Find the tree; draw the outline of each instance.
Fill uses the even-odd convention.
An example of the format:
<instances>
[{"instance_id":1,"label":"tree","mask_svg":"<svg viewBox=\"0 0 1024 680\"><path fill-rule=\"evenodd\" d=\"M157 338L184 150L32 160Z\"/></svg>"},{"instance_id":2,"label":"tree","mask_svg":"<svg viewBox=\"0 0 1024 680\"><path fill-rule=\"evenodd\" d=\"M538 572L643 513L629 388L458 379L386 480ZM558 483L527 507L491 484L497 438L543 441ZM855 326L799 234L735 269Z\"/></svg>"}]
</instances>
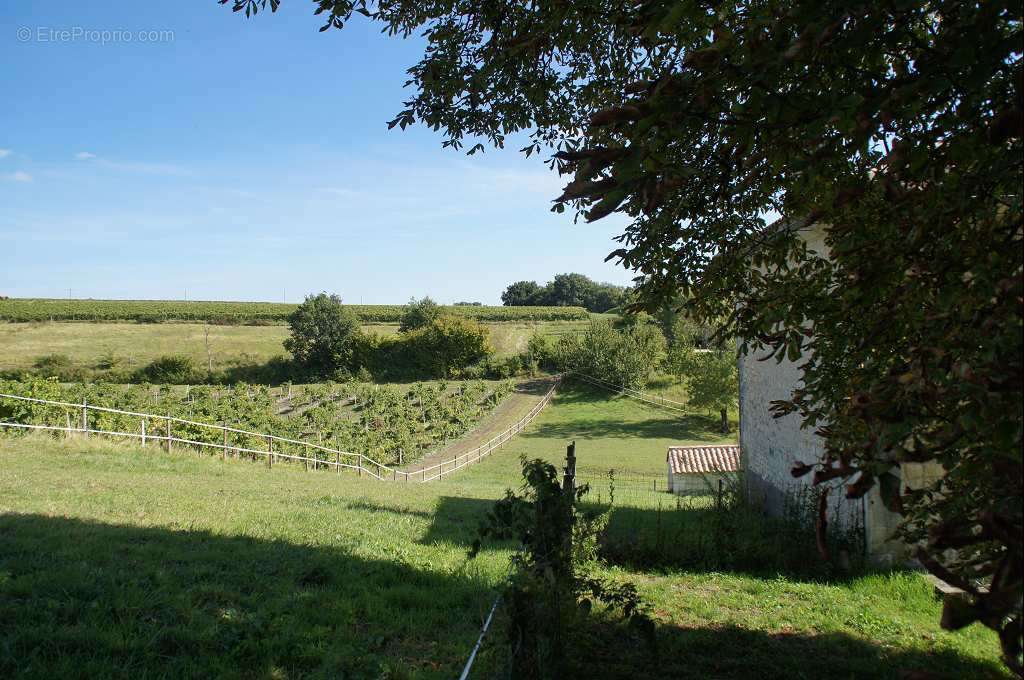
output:
<instances>
[{"instance_id":1,"label":"tree","mask_svg":"<svg viewBox=\"0 0 1024 680\"><path fill-rule=\"evenodd\" d=\"M550 283L546 285L542 296L543 304L554 306L573 306L584 307L594 288L594 283L586 276L576 273L557 274Z\"/></svg>"},{"instance_id":2,"label":"tree","mask_svg":"<svg viewBox=\"0 0 1024 680\"><path fill-rule=\"evenodd\" d=\"M298 364L315 376L330 376L340 370L346 370L352 367L353 353L360 336L359 322L354 313L344 307L339 296L322 293L308 296L288 318L291 336L284 341L284 348L291 353Z\"/></svg>"},{"instance_id":3,"label":"tree","mask_svg":"<svg viewBox=\"0 0 1024 680\"><path fill-rule=\"evenodd\" d=\"M635 304L653 310L680 292L689 297L692 314L706 321L723 318L724 333L740 338L742 351L759 350L801 362L802 386L775 407L778 414L796 412L825 439L825 456L793 472L815 472L815 481L846 480L848 498L861 497L877 484L886 506L905 515L901 533L930 571L972 595L969 604L947 603L942 624L955 630L977 620L999 632L1006 664L1021 674L1024 523L1021 452L1024 439L1022 159L1024 140L1021 4L1007 1L893 0L857 5L831 0L691 2L421 3L405 0L379 5L346 0L321 0L325 28L340 28L357 11L399 35L423 34L428 45L423 59L409 70L414 93L390 125L403 128L417 121L444 133L444 146L479 151L526 131L528 156L550 147L552 167L574 176L553 207L594 221L619 212L628 223L611 258L642 274ZM906 489L895 474L902 462L939 462L947 473L930 488ZM815 224L824 229L826 252L809 249L800 234ZM265 0L233 0L236 11L267 6Z\"/></svg>"},{"instance_id":4,"label":"tree","mask_svg":"<svg viewBox=\"0 0 1024 680\"><path fill-rule=\"evenodd\" d=\"M738 406L738 368L735 352L719 348L704 350L696 350L691 339L679 335L669 351L667 365L670 371L682 380L686 385L689 405L700 409L717 410L720 416L720 429L723 434L729 434L728 410Z\"/></svg>"},{"instance_id":5,"label":"tree","mask_svg":"<svg viewBox=\"0 0 1024 680\"><path fill-rule=\"evenodd\" d=\"M586 376L631 389L642 389L646 384L652 370L660 363L664 349L664 338L658 329L648 324L635 325L618 331L608 321L593 321L585 332L579 335L566 335L561 338L556 349L556 362L561 370L578 372Z\"/></svg>"},{"instance_id":6,"label":"tree","mask_svg":"<svg viewBox=\"0 0 1024 680\"><path fill-rule=\"evenodd\" d=\"M626 288L606 283L598 283L579 273L557 274L553 280L544 286L540 286L534 281L519 281L508 286L502 296L503 303L507 306L581 306L592 312L604 312L621 305L626 297Z\"/></svg>"},{"instance_id":7,"label":"tree","mask_svg":"<svg viewBox=\"0 0 1024 680\"><path fill-rule=\"evenodd\" d=\"M512 282L501 295L502 304L506 306L529 306L538 304L538 297L542 290L536 281L525 281Z\"/></svg>"},{"instance_id":8,"label":"tree","mask_svg":"<svg viewBox=\"0 0 1024 680\"><path fill-rule=\"evenodd\" d=\"M406 305L401 319L399 331L403 333L425 327L437 319L441 316L442 311L439 305L426 295L422 299L418 300L414 298Z\"/></svg>"}]
</instances>

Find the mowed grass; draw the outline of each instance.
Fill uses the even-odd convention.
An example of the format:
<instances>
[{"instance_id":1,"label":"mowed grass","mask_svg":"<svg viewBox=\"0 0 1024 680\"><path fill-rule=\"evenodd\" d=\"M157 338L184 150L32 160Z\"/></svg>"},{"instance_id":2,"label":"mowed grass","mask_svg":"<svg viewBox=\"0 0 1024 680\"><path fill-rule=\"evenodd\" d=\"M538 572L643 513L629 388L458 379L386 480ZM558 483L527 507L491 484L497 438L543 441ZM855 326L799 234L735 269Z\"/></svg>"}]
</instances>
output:
<instances>
[{"instance_id":1,"label":"mowed grass","mask_svg":"<svg viewBox=\"0 0 1024 680\"><path fill-rule=\"evenodd\" d=\"M721 435L717 418L700 413L681 414L642 403L630 398L583 384L567 382L560 387L551 404L534 422L530 428L506 445L502 455L481 468L475 468L468 473L481 481L506 482L519 476L519 456L544 459L559 466L563 466L567 443L576 441L577 470L586 474L605 473L613 468L620 475L666 475L666 454L668 446L735 444L737 440L736 423L729 435Z\"/></svg>"},{"instance_id":2,"label":"mowed grass","mask_svg":"<svg viewBox=\"0 0 1024 680\"><path fill-rule=\"evenodd\" d=\"M403 677L452 678L465 660L494 595L491 589L507 570L507 553L491 551L467 562L465 537L476 521L473 511L488 504L470 497L447 503L441 487L381 484L329 473L305 473L282 464L270 470L258 464L82 441L62 442L32 438L0 443L0 675L34 677L138 676L185 677Z\"/></svg>"},{"instance_id":3,"label":"mowed grass","mask_svg":"<svg viewBox=\"0 0 1024 680\"><path fill-rule=\"evenodd\" d=\"M287 355L282 343L290 335L287 326L232 326L183 323L143 324L133 323L40 322L36 323L0 323L0 370L30 369L39 357L59 353L69 357L75 366L94 369L101 360L112 355L125 366L142 366L161 356L181 354L191 357L197 365L205 367L208 360L206 338L207 330L214 371L238 365L261 364L274 357ZM524 351L533 332L555 337L584 329L589 321L554 321L530 323L484 323L490 332L497 355L509 355ZM398 334L398 324L374 324L363 326L364 330L384 335Z\"/></svg>"},{"instance_id":4,"label":"mowed grass","mask_svg":"<svg viewBox=\"0 0 1024 680\"><path fill-rule=\"evenodd\" d=\"M713 419L683 419L624 398L567 388L528 430L486 460L437 483L417 485L372 482L354 477L203 456L79 440L0 438L0 674L45 677L97 675L280 677L457 677L507 566L507 549L492 546L474 562L464 559L478 522L505 488L519 486L519 455L562 462L566 440L575 439L581 465L662 471L665 443L714 442ZM576 653L580 678L900 678L905 671L927 671L935 677L1008 677L998 664L996 636L977 626L952 634L938 629L940 602L920 574L897 572L820 582L786 574L643 570L608 565L600 575L637 582L657 622L657 654L634 642L632 634L599 611ZM501 654L489 645L474 677L492 677Z\"/></svg>"}]
</instances>

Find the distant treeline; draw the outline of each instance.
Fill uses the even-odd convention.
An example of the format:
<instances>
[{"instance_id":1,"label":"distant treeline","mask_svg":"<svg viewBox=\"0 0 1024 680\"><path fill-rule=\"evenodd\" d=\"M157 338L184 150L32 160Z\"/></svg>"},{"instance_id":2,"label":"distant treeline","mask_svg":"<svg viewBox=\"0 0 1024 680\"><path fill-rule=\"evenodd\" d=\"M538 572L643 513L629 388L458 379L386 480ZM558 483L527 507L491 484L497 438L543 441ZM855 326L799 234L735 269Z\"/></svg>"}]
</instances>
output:
<instances>
[{"instance_id":1,"label":"distant treeline","mask_svg":"<svg viewBox=\"0 0 1024 680\"><path fill-rule=\"evenodd\" d=\"M582 274L575 273L557 274L552 281L542 286L535 281L518 281L508 286L501 296L504 305L514 307L528 306L543 307L582 307L591 312L606 312L621 307L626 300L628 288L612 284L596 282Z\"/></svg>"},{"instance_id":2,"label":"distant treeline","mask_svg":"<svg viewBox=\"0 0 1024 680\"><path fill-rule=\"evenodd\" d=\"M294 304L263 302L121 300L91 300L8 298L0 300L0 321L16 322L45 321L93 321L100 322L131 321L145 323L158 323L168 321L185 321L243 325L286 324L289 316L299 306ZM447 313L483 322L585 320L589 318L584 306L551 306L501 307L462 303L442 308ZM362 323L398 323L405 309L403 305L346 305Z\"/></svg>"}]
</instances>

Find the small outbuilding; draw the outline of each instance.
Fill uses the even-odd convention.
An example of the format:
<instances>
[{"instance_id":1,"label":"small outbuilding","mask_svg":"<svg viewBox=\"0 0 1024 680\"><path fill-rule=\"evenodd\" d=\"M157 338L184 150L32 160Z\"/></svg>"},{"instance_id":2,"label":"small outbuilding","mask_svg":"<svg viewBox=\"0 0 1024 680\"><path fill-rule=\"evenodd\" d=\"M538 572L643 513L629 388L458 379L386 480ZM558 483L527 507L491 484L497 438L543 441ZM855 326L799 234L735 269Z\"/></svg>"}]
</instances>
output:
<instances>
[{"instance_id":1,"label":"small outbuilding","mask_svg":"<svg viewBox=\"0 0 1024 680\"><path fill-rule=\"evenodd\" d=\"M720 446L687 446L669 447L667 454L668 484L669 491L678 495L709 493L717 491L719 480L724 480L727 475L734 474L741 470L740 447L736 445L724 445Z\"/></svg>"}]
</instances>

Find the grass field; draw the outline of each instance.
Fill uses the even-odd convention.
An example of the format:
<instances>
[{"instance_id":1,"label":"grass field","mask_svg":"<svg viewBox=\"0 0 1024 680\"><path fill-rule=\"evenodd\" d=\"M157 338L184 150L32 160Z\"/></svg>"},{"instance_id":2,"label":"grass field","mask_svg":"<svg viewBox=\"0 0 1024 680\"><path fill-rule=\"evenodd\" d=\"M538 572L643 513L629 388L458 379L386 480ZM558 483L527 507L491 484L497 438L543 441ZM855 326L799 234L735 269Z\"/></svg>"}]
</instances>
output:
<instances>
[{"instance_id":1,"label":"grass field","mask_svg":"<svg viewBox=\"0 0 1024 680\"><path fill-rule=\"evenodd\" d=\"M282 343L289 334L287 326L235 326L186 323L148 324L128 323L53 322L0 323L0 370L29 369L39 357L54 354L67 355L75 366L92 369L102 360L112 356L128 367L145 365L157 357L175 354L189 355L198 366L207 366L206 333L208 329L214 371L238 365L261 364L274 357L286 355ZM544 335L557 336L582 330L589 321L541 321L534 323L509 322L486 324L498 355L507 355L523 351L534 330ZM363 327L368 331L386 335L398 334L398 324L371 324Z\"/></svg>"},{"instance_id":2,"label":"grass field","mask_svg":"<svg viewBox=\"0 0 1024 680\"><path fill-rule=\"evenodd\" d=\"M505 488L518 485L518 455L561 461L566 442L575 438L581 466L660 472L666 443L717 442L712 419L684 419L620 397L568 389L519 437L490 458L438 483L419 485L368 482L351 476L251 464L186 453L171 454L98 442L0 438L0 674L29 677L104 676L451 678L458 675L506 568L507 549L491 546L474 562L464 558L478 520ZM636 581L657 619L658 656L626 643L630 634L598 612L579 652L581 677L604 678L899 678L908 670L942 678L1008 678L998 663L995 636L976 626L954 634L938 629L939 602L922 576L899 572L821 581L786 574L665 570L648 573L624 566L608 566L602 575ZM488 645L474 677L492 677L501 650Z\"/></svg>"}]
</instances>

